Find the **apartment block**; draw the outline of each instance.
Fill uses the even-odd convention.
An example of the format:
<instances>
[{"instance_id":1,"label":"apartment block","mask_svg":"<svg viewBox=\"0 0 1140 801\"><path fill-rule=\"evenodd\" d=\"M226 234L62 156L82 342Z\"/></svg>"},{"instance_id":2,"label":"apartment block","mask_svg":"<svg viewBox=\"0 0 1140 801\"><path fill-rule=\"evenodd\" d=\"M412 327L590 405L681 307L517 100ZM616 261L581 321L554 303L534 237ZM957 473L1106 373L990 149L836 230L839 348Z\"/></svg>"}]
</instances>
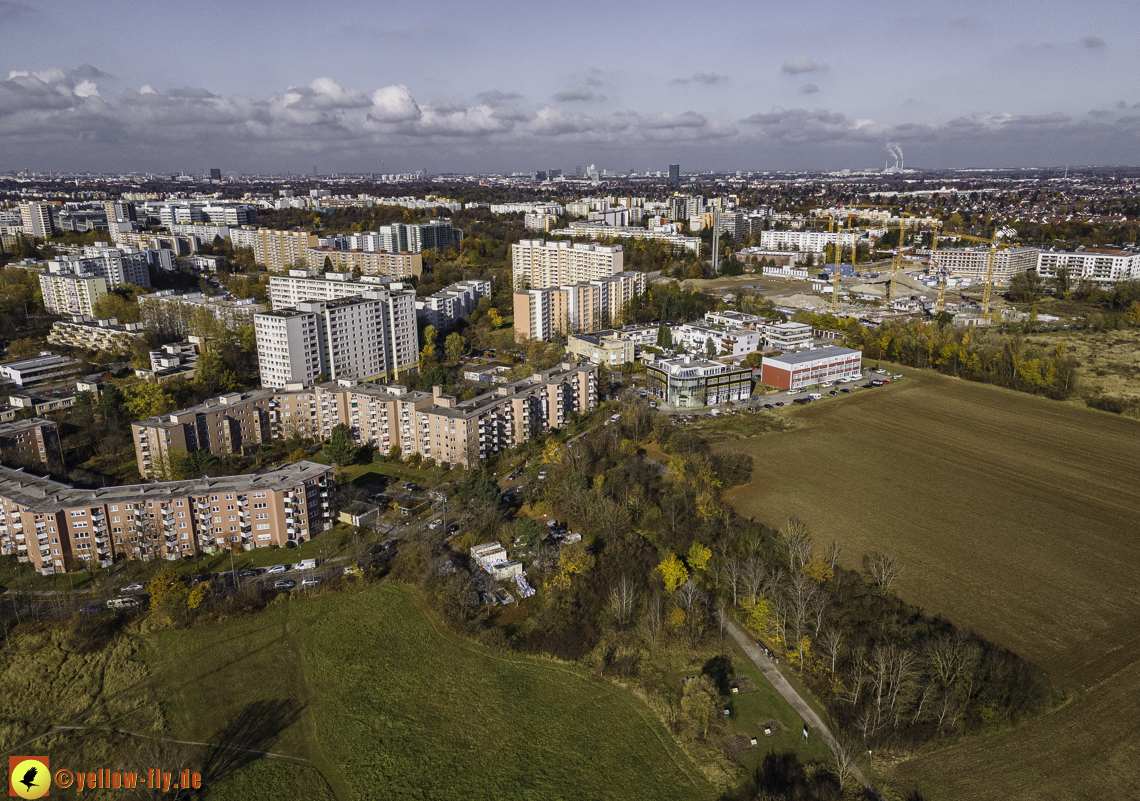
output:
<instances>
[{"instance_id":1,"label":"apartment block","mask_svg":"<svg viewBox=\"0 0 1140 801\"><path fill-rule=\"evenodd\" d=\"M946 271L953 276L984 281L987 274L991 252L988 247L963 249L939 249L932 254L931 261L941 270ZM994 251L993 279L996 284L1006 284L1018 273L1036 269L1041 251L1036 248L1019 247Z\"/></svg>"},{"instance_id":2,"label":"apartment block","mask_svg":"<svg viewBox=\"0 0 1140 801\"><path fill-rule=\"evenodd\" d=\"M306 300L335 300L352 297L366 296L382 301L382 317L377 326L383 348L386 369L392 376L417 367L418 361L418 336L416 316L416 294L414 289L398 282L388 282L375 278L350 281L351 273L327 273L322 277L314 271L293 270L286 276L271 276L269 291L271 304L274 310L292 308Z\"/></svg>"},{"instance_id":3,"label":"apartment block","mask_svg":"<svg viewBox=\"0 0 1140 801\"><path fill-rule=\"evenodd\" d=\"M390 288L393 279L380 276L363 276L359 279L354 279L351 272L330 271L323 274L316 270L302 269L291 269L284 275L269 276L268 296L272 309L279 309L291 307L304 300L334 300L360 294L364 292ZM402 285L397 285L396 289L403 290Z\"/></svg>"},{"instance_id":4,"label":"apartment block","mask_svg":"<svg viewBox=\"0 0 1140 801\"><path fill-rule=\"evenodd\" d=\"M268 310L264 304L258 304L251 298L227 300L219 296L208 296L201 292L179 293L172 289L165 289L137 297L144 326L172 336L184 336L190 332L195 315L205 312L215 319L236 327L252 325L254 314Z\"/></svg>"},{"instance_id":5,"label":"apartment block","mask_svg":"<svg viewBox=\"0 0 1140 801\"><path fill-rule=\"evenodd\" d=\"M623 250L621 245L606 246L562 241L548 242L537 240L522 240L511 247L512 259L513 287L516 292L528 289L542 289L593 280L618 274L623 271Z\"/></svg>"},{"instance_id":6,"label":"apartment block","mask_svg":"<svg viewBox=\"0 0 1140 801\"><path fill-rule=\"evenodd\" d=\"M331 436L332 427L341 422L351 427L358 443L371 443L384 452L396 444L405 456L413 453L464 467L476 466L482 458L526 441L538 433L566 425L572 412L587 412L597 407L597 366L587 363L564 362L557 367L502 386L464 402L443 394L438 386L431 393L412 391L398 385L356 384L348 381L319 385L315 389L322 439Z\"/></svg>"},{"instance_id":7,"label":"apartment block","mask_svg":"<svg viewBox=\"0 0 1140 801\"><path fill-rule=\"evenodd\" d=\"M707 352L708 342L713 342L713 356L727 355L738 358L757 351L760 347L762 335L760 331L714 325L710 324L706 325L688 323L672 327L671 334L675 348L678 343L683 344L689 352L703 354Z\"/></svg>"},{"instance_id":8,"label":"apartment block","mask_svg":"<svg viewBox=\"0 0 1140 801\"><path fill-rule=\"evenodd\" d=\"M303 262L306 268L314 270L324 269L325 259L328 259L333 270L351 272L355 270L366 276L382 276L397 280L406 280L422 274L422 256L417 253L403 253L356 251L314 246L306 248L303 254Z\"/></svg>"},{"instance_id":9,"label":"apartment block","mask_svg":"<svg viewBox=\"0 0 1140 801\"><path fill-rule=\"evenodd\" d=\"M94 302L107 293L108 285L103 277L85 273L55 272L49 271L38 276L44 305L47 311L60 315L77 315L94 316Z\"/></svg>"},{"instance_id":10,"label":"apartment block","mask_svg":"<svg viewBox=\"0 0 1140 801\"><path fill-rule=\"evenodd\" d=\"M121 351L128 350L134 341L146 335L141 323L131 323L119 324L117 318L97 319L83 315L75 315L68 321L60 321L54 324L47 337L47 342L50 344L96 351Z\"/></svg>"},{"instance_id":11,"label":"apartment block","mask_svg":"<svg viewBox=\"0 0 1140 801\"><path fill-rule=\"evenodd\" d=\"M117 558L149 560L159 558L171 560L222 549L279 546L302 543L331 526L335 516L335 483L332 468L303 460L268 473L89 489L81 489L7 468L0 468L0 554L13 554L45 575L79 569L92 560L107 567Z\"/></svg>"},{"instance_id":12,"label":"apartment block","mask_svg":"<svg viewBox=\"0 0 1140 801\"><path fill-rule=\"evenodd\" d=\"M421 328L430 325L441 331L451 330L461 318L467 317L476 310L479 298L491 296L491 282L483 280L467 280L455 283L434 294L416 302L416 315Z\"/></svg>"},{"instance_id":13,"label":"apartment block","mask_svg":"<svg viewBox=\"0 0 1140 801\"><path fill-rule=\"evenodd\" d=\"M827 246L841 242L844 248L854 248L856 243L856 234L852 232L798 231L780 231L770 230L761 232L759 247L763 249L783 249L816 252L824 252Z\"/></svg>"},{"instance_id":14,"label":"apartment block","mask_svg":"<svg viewBox=\"0 0 1140 801\"><path fill-rule=\"evenodd\" d=\"M645 291L646 283L645 273L627 271L601 279L552 288L532 289L515 292L513 305L516 340L531 339L551 340L555 335L582 332L586 333L612 327L620 323L622 310L628 302Z\"/></svg>"},{"instance_id":15,"label":"apartment block","mask_svg":"<svg viewBox=\"0 0 1140 801\"><path fill-rule=\"evenodd\" d=\"M624 364L635 360L636 344L631 340L623 337L616 331L601 331L591 334L576 334L569 337L567 343L567 354L586 361L611 368L619 368Z\"/></svg>"},{"instance_id":16,"label":"apartment block","mask_svg":"<svg viewBox=\"0 0 1140 801\"><path fill-rule=\"evenodd\" d=\"M231 228L231 242L234 248L243 247L252 248L255 261L273 272L280 272L306 262L305 249L317 246L318 238L315 232L289 231L242 226Z\"/></svg>"},{"instance_id":17,"label":"apartment block","mask_svg":"<svg viewBox=\"0 0 1140 801\"><path fill-rule=\"evenodd\" d=\"M39 202L25 202L18 204L23 228L25 235L46 239L51 237L54 231L50 204Z\"/></svg>"},{"instance_id":18,"label":"apartment block","mask_svg":"<svg viewBox=\"0 0 1140 801\"><path fill-rule=\"evenodd\" d=\"M295 435L327 440L336 424L349 425L358 444L370 443L385 452L397 445L405 457L414 453L469 468L491 454L520 443L541 432L565 425L571 412L587 412L597 407L597 366L588 363L568 362L518 381L499 385L492 391L463 402L443 394L437 386L432 393L412 391L401 385L361 383L347 378L310 387L235 393L208 401L196 407L132 423L132 431L140 473L147 477L166 477L172 456L207 449L218 455L240 452L244 446Z\"/></svg>"},{"instance_id":19,"label":"apartment block","mask_svg":"<svg viewBox=\"0 0 1140 801\"><path fill-rule=\"evenodd\" d=\"M152 262L152 255L150 251L127 246L111 247L101 241L94 246L84 247L79 254L62 256L48 263L48 271L53 272L96 275L105 279L108 289L126 284L142 287L151 287L149 267Z\"/></svg>"},{"instance_id":20,"label":"apartment block","mask_svg":"<svg viewBox=\"0 0 1140 801\"><path fill-rule=\"evenodd\" d=\"M0 457L10 462L22 459L30 459L47 464L51 461L62 461L62 451L56 422L38 418L29 418L23 420L0 423Z\"/></svg>"},{"instance_id":21,"label":"apartment block","mask_svg":"<svg viewBox=\"0 0 1140 801\"><path fill-rule=\"evenodd\" d=\"M1121 281L1140 280L1140 253L1131 251L1090 248L1073 252L1042 251L1038 254L1036 271L1043 278L1055 278L1059 270L1068 269L1071 282L1075 284L1086 282L1101 284L1111 284Z\"/></svg>"},{"instance_id":22,"label":"apartment block","mask_svg":"<svg viewBox=\"0 0 1140 801\"><path fill-rule=\"evenodd\" d=\"M281 388L290 383L311 384L321 375L331 378L367 379L384 375L387 371L385 356L384 304L379 292L360 295L331 301L302 301L292 308L255 314L254 323L263 388Z\"/></svg>"}]
</instances>

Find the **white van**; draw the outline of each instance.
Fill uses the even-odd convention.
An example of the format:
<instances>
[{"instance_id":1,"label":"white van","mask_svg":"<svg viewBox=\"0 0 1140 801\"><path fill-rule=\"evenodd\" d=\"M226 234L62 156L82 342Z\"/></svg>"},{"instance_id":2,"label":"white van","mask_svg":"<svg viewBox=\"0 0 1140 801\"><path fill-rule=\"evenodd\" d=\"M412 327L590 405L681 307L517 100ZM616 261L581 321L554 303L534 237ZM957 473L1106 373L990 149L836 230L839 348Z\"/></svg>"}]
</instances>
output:
<instances>
[{"instance_id":1,"label":"white van","mask_svg":"<svg viewBox=\"0 0 1140 801\"><path fill-rule=\"evenodd\" d=\"M293 566L293 570L311 570L317 567L317 559L306 559L298 562Z\"/></svg>"},{"instance_id":2,"label":"white van","mask_svg":"<svg viewBox=\"0 0 1140 801\"><path fill-rule=\"evenodd\" d=\"M813 401L822 399L822 394L818 393L809 393L808 397Z\"/></svg>"},{"instance_id":3,"label":"white van","mask_svg":"<svg viewBox=\"0 0 1140 801\"><path fill-rule=\"evenodd\" d=\"M140 601L134 597L120 597L107 600L105 605L107 609L126 609L133 608L140 605Z\"/></svg>"}]
</instances>

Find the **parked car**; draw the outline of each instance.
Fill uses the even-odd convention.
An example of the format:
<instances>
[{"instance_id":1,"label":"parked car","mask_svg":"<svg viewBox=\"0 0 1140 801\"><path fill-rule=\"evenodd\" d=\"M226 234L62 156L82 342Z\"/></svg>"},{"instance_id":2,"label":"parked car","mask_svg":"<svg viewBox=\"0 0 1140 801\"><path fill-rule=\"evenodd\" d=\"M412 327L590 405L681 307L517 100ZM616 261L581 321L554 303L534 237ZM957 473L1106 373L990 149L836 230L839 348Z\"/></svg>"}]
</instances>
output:
<instances>
[{"instance_id":1,"label":"parked car","mask_svg":"<svg viewBox=\"0 0 1140 801\"><path fill-rule=\"evenodd\" d=\"M136 582L128 585L122 588L122 591L127 592L136 592L144 590L144 585Z\"/></svg>"},{"instance_id":2,"label":"parked car","mask_svg":"<svg viewBox=\"0 0 1140 801\"><path fill-rule=\"evenodd\" d=\"M104 607L98 604L85 604L81 609L82 612L88 614L93 614L97 613L102 612Z\"/></svg>"},{"instance_id":3,"label":"parked car","mask_svg":"<svg viewBox=\"0 0 1140 801\"><path fill-rule=\"evenodd\" d=\"M293 580L287 579L283 579L275 582L274 584L274 588L279 590L284 589L291 589L295 587L297 583Z\"/></svg>"},{"instance_id":4,"label":"parked car","mask_svg":"<svg viewBox=\"0 0 1140 801\"><path fill-rule=\"evenodd\" d=\"M260 575L260 570L253 568L247 568L240 571L238 575L243 578L247 578L254 577Z\"/></svg>"},{"instance_id":5,"label":"parked car","mask_svg":"<svg viewBox=\"0 0 1140 801\"><path fill-rule=\"evenodd\" d=\"M851 390L851 389L847 388L843 388L838 391L841 392L839 393L850 394Z\"/></svg>"},{"instance_id":6,"label":"parked car","mask_svg":"<svg viewBox=\"0 0 1140 801\"><path fill-rule=\"evenodd\" d=\"M839 394L838 391L834 390L830 390L828 394L832 396L835 396Z\"/></svg>"},{"instance_id":7,"label":"parked car","mask_svg":"<svg viewBox=\"0 0 1140 801\"><path fill-rule=\"evenodd\" d=\"M307 587L316 586L322 583L322 579L319 577L310 577L302 580L301 585L303 587Z\"/></svg>"},{"instance_id":8,"label":"parked car","mask_svg":"<svg viewBox=\"0 0 1140 801\"><path fill-rule=\"evenodd\" d=\"M548 474L544 471L540 471L538 474L538 479L541 480L545 480Z\"/></svg>"},{"instance_id":9,"label":"parked car","mask_svg":"<svg viewBox=\"0 0 1140 801\"><path fill-rule=\"evenodd\" d=\"M443 524L440 520L436 520L431 522L428 527L433 530L437 528Z\"/></svg>"},{"instance_id":10,"label":"parked car","mask_svg":"<svg viewBox=\"0 0 1140 801\"><path fill-rule=\"evenodd\" d=\"M782 402L778 402L775 404L777 407L781 407L785 406L785 403L781 401Z\"/></svg>"},{"instance_id":11,"label":"parked car","mask_svg":"<svg viewBox=\"0 0 1140 801\"><path fill-rule=\"evenodd\" d=\"M770 403L767 403L763 405L764 410L765 409L769 409L769 410L774 408L774 405Z\"/></svg>"},{"instance_id":12,"label":"parked car","mask_svg":"<svg viewBox=\"0 0 1140 801\"><path fill-rule=\"evenodd\" d=\"M266 574L277 574L286 572L286 566L282 564L278 564L280 565L275 565L267 569Z\"/></svg>"}]
</instances>

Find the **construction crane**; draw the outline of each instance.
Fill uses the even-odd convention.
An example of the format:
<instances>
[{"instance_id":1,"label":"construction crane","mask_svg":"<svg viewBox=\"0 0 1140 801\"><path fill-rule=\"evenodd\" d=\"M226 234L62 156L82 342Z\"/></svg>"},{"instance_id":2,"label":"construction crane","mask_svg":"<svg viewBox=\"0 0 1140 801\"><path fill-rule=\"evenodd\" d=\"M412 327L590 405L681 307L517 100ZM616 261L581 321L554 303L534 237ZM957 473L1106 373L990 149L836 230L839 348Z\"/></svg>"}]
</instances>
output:
<instances>
[{"instance_id":1,"label":"construction crane","mask_svg":"<svg viewBox=\"0 0 1140 801\"><path fill-rule=\"evenodd\" d=\"M990 311L996 255L998 248L1004 246L1000 241L1002 237L1002 229L995 229L993 238L979 237L957 233L949 236L990 245L983 293L982 312L982 318L988 320Z\"/></svg>"}]
</instances>

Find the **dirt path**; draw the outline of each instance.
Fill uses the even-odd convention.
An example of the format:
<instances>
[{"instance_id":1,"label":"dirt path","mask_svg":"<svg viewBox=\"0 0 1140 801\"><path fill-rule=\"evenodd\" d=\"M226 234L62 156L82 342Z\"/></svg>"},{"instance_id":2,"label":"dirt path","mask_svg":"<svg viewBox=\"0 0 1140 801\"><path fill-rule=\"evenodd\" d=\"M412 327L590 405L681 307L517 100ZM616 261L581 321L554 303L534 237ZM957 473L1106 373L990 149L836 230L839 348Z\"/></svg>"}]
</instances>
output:
<instances>
[{"instance_id":1,"label":"dirt path","mask_svg":"<svg viewBox=\"0 0 1140 801\"><path fill-rule=\"evenodd\" d=\"M772 685L795 711L802 717L808 727L816 732L831 749L834 745L835 741L833 736L817 714L797 693L753 639L748 636L732 621L728 621L727 630ZM877 794L873 786L856 766L852 771L856 779L866 788Z\"/></svg>"}]
</instances>

